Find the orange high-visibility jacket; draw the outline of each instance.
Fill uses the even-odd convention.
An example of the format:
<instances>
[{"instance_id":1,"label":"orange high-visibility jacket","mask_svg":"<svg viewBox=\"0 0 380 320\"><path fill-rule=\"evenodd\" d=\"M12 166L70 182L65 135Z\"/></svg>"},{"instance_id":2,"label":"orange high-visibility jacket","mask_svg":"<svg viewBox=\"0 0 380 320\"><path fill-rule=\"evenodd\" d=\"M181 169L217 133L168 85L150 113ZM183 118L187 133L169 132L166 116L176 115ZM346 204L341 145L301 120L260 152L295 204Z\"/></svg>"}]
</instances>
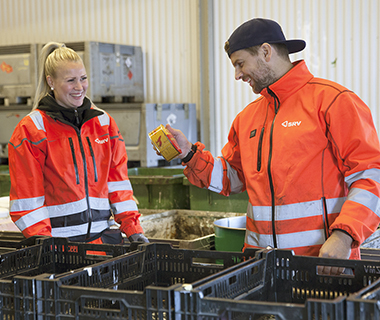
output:
<instances>
[{"instance_id":1,"label":"orange high-visibility jacket","mask_svg":"<svg viewBox=\"0 0 380 320\"><path fill-rule=\"evenodd\" d=\"M294 250L295 254L317 256L322 245L334 229L339 229L349 234L353 239L351 258L360 258L359 245L376 230L380 220L380 145L370 111L360 98L351 91L336 83L314 77L309 71L304 61L295 62L293 68L279 80L261 92L262 96L248 105L234 120L221 157L215 158L197 141L198 149L184 171L190 182L198 186L226 195L247 190L249 197L246 228L245 247L271 247Z\"/></svg>"},{"instance_id":2,"label":"orange high-visibility jacket","mask_svg":"<svg viewBox=\"0 0 380 320\"><path fill-rule=\"evenodd\" d=\"M9 145L9 164L11 181L10 200L10 214L14 222L26 237L34 235L45 235L57 237L67 237L79 241L95 236L106 229L115 221L121 225L120 229L128 236L143 232L138 219L140 215L133 197L132 187L127 174L127 155L124 141L113 118L104 111L93 106L87 98L84 103L89 104L84 121L80 129L64 119L59 112L36 109L20 121L11 138ZM41 100L47 104L54 104L54 98L48 96ZM114 221L111 217L113 212Z\"/></svg>"}]
</instances>

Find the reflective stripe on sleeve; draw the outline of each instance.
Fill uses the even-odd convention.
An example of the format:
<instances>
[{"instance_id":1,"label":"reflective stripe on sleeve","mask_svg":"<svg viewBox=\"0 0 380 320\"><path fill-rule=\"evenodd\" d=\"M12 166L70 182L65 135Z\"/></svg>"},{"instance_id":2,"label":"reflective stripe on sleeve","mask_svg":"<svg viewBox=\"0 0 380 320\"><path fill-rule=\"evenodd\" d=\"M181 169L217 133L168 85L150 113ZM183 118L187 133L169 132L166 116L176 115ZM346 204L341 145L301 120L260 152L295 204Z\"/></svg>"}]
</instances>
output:
<instances>
[{"instance_id":1,"label":"reflective stripe on sleeve","mask_svg":"<svg viewBox=\"0 0 380 320\"><path fill-rule=\"evenodd\" d=\"M49 218L48 212L45 206L41 208L33 211L25 215L19 219L15 222L16 226L22 231L27 228L39 222Z\"/></svg>"},{"instance_id":2,"label":"reflective stripe on sleeve","mask_svg":"<svg viewBox=\"0 0 380 320\"><path fill-rule=\"evenodd\" d=\"M52 228L52 233L51 231L53 237L67 237L68 233L71 237L87 234L88 223L87 225L87 223L79 225L71 226L66 227ZM108 228L110 226L109 225L108 221L96 221L91 223L91 229L90 233L99 233Z\"/></svg>"},{"instance_id":3,"label":"reflective stripe on sleeve","mask_svg":"<svg viewBox=\"0 0 380 320\"><path fill-rule=\"evenodd\" d=\"M358 203L366 207L372 211L378 216L380 217L380 201L379 197L378 197L372 193L366 190L358 188L352 188L349 192L348 197L347 199L354 202Z\"/></svg>"},{"instance_id":4,"label":"reflective stripe on sleeve","mask_svg":"<svg viewBox=\"0 0 380 320\"><path fill-rule=\"evenodd\" d=\"M207 188L211 191L219 193L223 190L223 166L220 158L214 158L214 167L211 174L211 177L210 186Z\"/></svg>"},{"instance_id":5,"label":"reflective stripe on sleeve","mask_svg":"<svg viewBox=\"0 0 380 320\"><path fill-rule=\"evenodd\" d=\"M111 204L111 207L115 215L125 212L130 211L137 211L138 209L135 201L133 200L128 200L126 201L120 202Z\"/></svg>"},{"instance_id":6,"label":"reflective stripe on sleeve","mask_svg":"<svg viewBox=\"0 0 380 320\"><path fill-rule=\"evenodd\" d=\"M46 197L43 196L39 197L29 198L23 199L19 199L10 201L10 212L28 211L37 209L38 208L43 206L44 204L45 198Z\"/></svg>"},{"instance_id":7,"label":"reflective stripe on sleeve","mask_svg":"<svg viewBox=\"0 0 380 320\"><path fill-rule=\"evenodd\" d=\"M42 116L39 111L35 110L30 113L29 116L32 120L38 130L42 130L46 132L46 130L45 130Z\"/></svg>"},{"instance_id":8,"label":"reflective stripe on sleeve","mask_svg":"<svg viewBox=\"0 0 380 320\"><path fill-rule=\"evenodd\" d=\"M375 181L378 183L380 183L380 169L378 169L372 168L374 169L370 169L355 173L345 178L345 181L349 187L352 183L353 183L361 179L370 179Z\"/></svg>"},{"instance_id":9,"label":"reflective stripe on sleeve","mask_svg":"<svg viewBox=\"0 0 380 320\"><path fill-rule=\"evenodd\" d=\"M301 232L284 234L280 234L276 235L278 247L280 249L294 248L308 246L316 245L320 245L325 242L324 229L319 229L317 230L305 231ZM247 230L246 235L245 242L250 245L261 247L274 246L273 241L273 235L269 234L258 234L254 232Z\"/></svg>"},{"instance_id":10,"label":"reflective stripe on sleeve","mask_svg":"<svg viewBox=\"0 0 380 320\"><path fill-rule=\"evenodd\" d=\"M109 182L107 183L109 191L109 193L115 192L118 191L130 191L132 190L132 186L130 180L126 180L122 181L117 181Z\"/></svg>"},{"instance_id":11,"label":"reflective stripe on sleeve","mask_svg":"<svg viewBox=\"0 0 380 320\"><path fill-rule=\"evenodd\" d=\"M110 124L110 120L109 116L105 113L102 113L104 114L98 116L99 121L102 127L103 126L108 125Z\"/></svg>"},{"instance_id":12,"label":"reflective stripe on sleeve","mask_svg":"<svg viewBox=\"0 0 380 320\"><path fill-rule=\"evenodd\" d=\"M230 181L231 189L231 193L233 194L240 193L242 190L244 184L243 184L239 178L236 170L232 168L228 162L226 160L227 170L227 174L228 178Z\"/></svg>"}]
</instances>

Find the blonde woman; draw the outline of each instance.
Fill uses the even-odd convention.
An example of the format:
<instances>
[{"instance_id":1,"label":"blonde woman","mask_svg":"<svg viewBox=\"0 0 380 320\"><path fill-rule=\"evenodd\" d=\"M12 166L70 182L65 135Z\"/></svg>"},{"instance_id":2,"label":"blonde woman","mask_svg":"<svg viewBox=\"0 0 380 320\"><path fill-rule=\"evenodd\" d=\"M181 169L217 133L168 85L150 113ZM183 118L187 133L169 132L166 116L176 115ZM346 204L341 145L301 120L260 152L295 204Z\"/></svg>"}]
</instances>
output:
<instances>
[{"instance_id":1,"label":"blonde woman","mask_svg":"<svg viewBox=\"0 0 380 320\"><path fill-rule=\"evenodd\" d=\"M12 219L25 236L42 235L57 237L66 237L73 241L83 241L95 243L122 243L122 231L132 241L148 242L140 225L138 209L133 197L133 191L127 173L127 156L124 141L114 120L110 115L96 107L86 96L88 81L84 65L79 55L73 50L61 43L51 42L44 46L41 52L39 67L39 79L32 112L19 122L9 142L9 165L11 180L10 201L10 212ZM120 229L109 229L113 221L120 223Z\"/></svg>"}]
</instances>

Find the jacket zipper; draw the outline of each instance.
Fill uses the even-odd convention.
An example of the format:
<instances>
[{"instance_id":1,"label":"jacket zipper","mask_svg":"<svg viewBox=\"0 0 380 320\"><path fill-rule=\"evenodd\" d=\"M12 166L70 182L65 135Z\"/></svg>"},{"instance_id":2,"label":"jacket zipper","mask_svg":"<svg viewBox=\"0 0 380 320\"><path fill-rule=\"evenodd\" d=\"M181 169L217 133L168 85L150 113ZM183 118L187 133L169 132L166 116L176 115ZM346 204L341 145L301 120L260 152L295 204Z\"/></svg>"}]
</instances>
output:
<instances>
[{"instance_id":1,"label":"jacket zipper","mask_svg":"<svg viewBox=\"0 0 380 320\"><path fill-rule=\"evenodd\" d=\"M77 109L75 109L74 112L75 117L78 128L80 124L79 115Z\"/></svg>"},{"instance_id":2,"label":"jacket zipper","mask_svg":"<svg viewBox=\"0 0 380 320\"><path fill-rule=\"evenodd\" d=\"M75 119L77 127L71 123L59 118L58 120L62 122L66 123L73 127L76 130L79 143L82 157L84 166L84 171L85 187L87 207L88 225L87 234L86 238L90 237L91 226L92 222L92 213L90 207L89 197L88 180L88 174L87 167L82 139L81 140L79 125L80 127L80 121L78 112L75 108L74 111ZM76 181L78 185L80 182L78 169L78 165L76 159L74 146L72 138L69 138L69 142L71 150L74 163L74 167L76 176ZM91 155L94 159L93 151ZM98 179L96 171L96 180ZM90 145L90 153L92 148ZM95 166L95 161L94 164Z\"/></svg>"},{"instance_id":3,"label":"jacket zipper","mask_svg":"<svg viewBox=\"0 0 380 320\"><path fill-rule=\"evenodd\" d=\"M98 181L98 177L96 163L94 154L93 150L89 137L86 137L86 139L88 143L90 152L93 162L94 172L94 177L96 183Z\"/></svg>"},{"instance_id":4,"label":"jacket zipper","mask_svg":"<svg viewBox=\"0 0 380 320\"><path fill-rule=\"evenodd\" d=\"M87 164L82 139L80 134L80 130L81 129L77 130L77 134L78 138L84 166L84 170L85 188L87 205L88 221L88 226L86 239L90 238L90 234L92 222L92 213L90 207L89 198L88 181L88 177ZM74 111L76 122L79 128L80 123L79 116L77 109L74 110ZM92 156L94 160L93 154L92 152ZM90 149L91 151L91 146Z\"/></svg>"},{"instance_id":5,"label":"jacket zipper","mask_svg":"<svg viewBox=\"0 0 380 320\"><path fill-rule=\"evenodd\" d=\"M85 188L87 205L88 221L88 226L86 239L90 238L90 234L92 221L92 213L90 208L89 197L88 180L88 176L87 165L83 144L82 139L80 134L80 130L77 130L77 134L80 147L80 149L83 161L84 170Z\"/></svg>"},{"instance_id":6,"label":"jacket zipper","mask_svg":"<svg viewBox=\"0 0 380 320\"><path fill-rule=\"evenodd\" d=\"M274 98L274 106L275 114L272 123L270 131L269 157L268 158L268 170L267 168L271 194L272 218L272 224L273 240L274 248L277 248L276 230L275 227L275 197L273 179L271 172L271 162L272 158L273 142L273 132L275 120L278 112L279 107L280 107L278 99L274 92L268 88L268 91L270 95Z\"/></svg>"},{"instance_id":7,"label":"jacket zipper","mask_svg":"<svg viewBox=\"0 0 380 320\"><path fill-rule=\"evenodd\" d=\"M72 138L69 138L69 143L72 155L74 166L75 173L76 177L76 184L78 184L80 183L79 178L78 167L75 155L75 152L73 143Z\"/></svg>"}]
</instances>

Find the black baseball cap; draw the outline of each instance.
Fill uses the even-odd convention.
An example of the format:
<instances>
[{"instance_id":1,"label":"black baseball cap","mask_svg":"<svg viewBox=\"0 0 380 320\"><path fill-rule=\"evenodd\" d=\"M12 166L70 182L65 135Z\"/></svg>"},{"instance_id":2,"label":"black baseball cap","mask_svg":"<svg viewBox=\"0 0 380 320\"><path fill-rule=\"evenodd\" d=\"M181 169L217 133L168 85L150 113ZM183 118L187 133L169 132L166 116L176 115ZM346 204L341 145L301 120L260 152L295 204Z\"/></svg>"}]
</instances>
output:
<instances>
[{"instance_id":1,"label":"black baseball cap","mask_svg":"<svg viewBox=\"0 0 380 320\"><path fill-rule=\"evenodd\" d=\"M266 43L273 44L284 44L287 46L289 53L295 53L301 51L305 48L306 44L304 40L297 39L291 40L286 40L286 39L279 24L272 20L260 18L254 18L240 25L231 35L227 41L229 47L227 53L229 57L233 52Z\"/></svg>"}]
</instances>

